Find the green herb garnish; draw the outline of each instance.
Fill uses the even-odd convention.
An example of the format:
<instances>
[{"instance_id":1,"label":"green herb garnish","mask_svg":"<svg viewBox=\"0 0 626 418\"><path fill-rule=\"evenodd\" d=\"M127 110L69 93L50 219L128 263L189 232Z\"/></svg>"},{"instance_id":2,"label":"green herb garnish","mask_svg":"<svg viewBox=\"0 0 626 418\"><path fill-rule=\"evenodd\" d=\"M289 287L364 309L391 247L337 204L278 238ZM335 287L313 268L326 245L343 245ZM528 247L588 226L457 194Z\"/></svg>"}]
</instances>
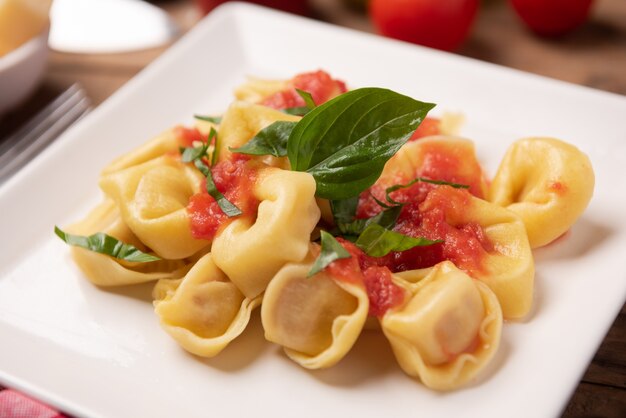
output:
<instances>
[{"instance_id":1,"label":"green herb garnish","mask_svg":"<svg viewBox=\"0 0 626 418\"><path fill-rule=\"evenodd\" d=\"M310 92L299 89L296 88L295 90L304 101L307 108L307 109L311 110L317 107L313 98Z\"/></svg>"},{"instance_id":2,"label":"green herb garnish","mask_svg":"<svg viewBox=\"0 0 626 418\"><path fill-rule=\"evenodd\" d=\"M351 257L350 253L330 234L322 229L321 232L321 252L315 261L311 269L307 275L307 277L311 277L322 270L335 260L347 258Z\"/></svg>"},{"instance_id":3,"label":"green herb garnish","mask_svg":"<svg viewBox=\"0 0 626 418\"><path fill-rule=\"evenodd\" d=\"M192 162L196 167L206 178L206 187L207 193L215 199L223 213L230 217L241 215L242 211L225 197L217 188L213 179L211 171L208 165L204 162L204 158L207 157L207 152L209 144L214 137L215 139L213 154L211 160L213 166L217 160L218 146L218 138L215 130L211 128L207 142L201 146L184 148L181 151L181 160L184 162Z\"/></svg>"},{"instance_id":4,"label":"green herb garnish","mask_svg":"<svg viewBox=\"0 0 626 418\"><path fill-rule=\"evenodd\" d=\"M424 103L386 89L376 88L362 88L345 93L313 109L298 122L290 135L287 148L292 170L309 172L315 178L317 185L316 194L320 197L336 200L352 197L371 186L379 177L384 165L408 139L434 105L429 103Z\"/></svg>"},{"instance_id":5,"label":"green herb garnish","mask_svg":"<svg viewBox=\"0 0 626 418\"><path fill-rule=\"evenodd\" d=\"M293 107L282 109L281 108L281 112L291 115L299 116L303 116L309 112L311 110L307 107L305 106L302 106L298 107Z\"/></svg>"},{"instance_id":6,"label":"green herb garnish","mask_svg":"<svg viewBox=\"0 0 626 418\"><path fill-rule=\"evenodd\" d=\"M220 116L208 116L198 115L194 115L194 118L200 120L210 122L216 124L220 124L222 120L222 117Z\"/></svg>"},{"instance_id":7,"label":"green herb garnish","mask_svg":"<svg viewBox=\"0 0 626 418\"><path fill-rule=\"evenodd\" d=\"M386 229L379 224L371 223L360 235L355 244L368 255L376 257L382 257L393 251L404 251L417 246L427 246L442 242L439 240L430 240L422 237L416 238L411 237L392 231Z\"/></svg>"},{"instance_id":8,"label":"green herb garnish","mask_svg":"<svg viewBox=\"0 0 626 418\"><path fill-rule=\"evenodd\" d=\"M159 257L149 254L144 253L132 245L123 242L107 234L100 232L87 236L74 235L63 231L55 225L54 233L60 238L69 245L75 246L123 260L133 262L148 262L161 260Z\"/></svg>"},{"instance_id":9,"label":"green herb garnish","mask_svg":"<svg viewBox=\"0 0 626 418\"><path fill-rule=\"evenodd\" d=\"M418 177L408 183L395 185L390 187L385 190L386 196L386 200L390 203L396 205L401 205L405 203L396 201L390 197L390 193L403 188L408 188L416 183L421 182L439 185L445 185L450 186L454 188L467 189L471 186L467 185L461 184L439 180L433 180L425 178Z\"/></svg>"},{"instance_id":10,"label":"green herb garnish","mask_svg":"<svg viewBox=\"0 0 626 418\"><path fill-rule=\"evenodd\" d=\"M356 219L349 223L344 223L338 222L337 225L339 230L342 235L352 236L356 237L361 235L370 225L375 224L380 226L385 229L391 230L395 225L402 208L402 206L394 206L380 212L376 215L372 217L364 219Z\"/></svg>"},{"instance_id":11,"label":"green herb garnish","mask_svg":"<svg viewBox=\"0 0 626 418\"><path fill-rule=\"evenodd\" d=\"M296 124L296 122L277 121L258 132L255 137L239 148L230 148L231 152L253 155L271 155L277 157L283 157L287 155L287 143L290 135Z\"/></svg>"}]
</instances>

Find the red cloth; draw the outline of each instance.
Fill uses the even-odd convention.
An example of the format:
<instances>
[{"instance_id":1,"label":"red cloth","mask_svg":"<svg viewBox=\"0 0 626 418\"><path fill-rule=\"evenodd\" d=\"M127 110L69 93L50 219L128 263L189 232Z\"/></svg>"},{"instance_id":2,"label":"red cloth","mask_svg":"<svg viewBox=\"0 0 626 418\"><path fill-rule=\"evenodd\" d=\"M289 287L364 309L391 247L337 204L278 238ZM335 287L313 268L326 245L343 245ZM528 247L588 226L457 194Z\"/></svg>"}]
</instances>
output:
<instances>
[{"instance_id":1,"label":"red cloth","mask_svg":"<svg viewBox=\"0 0 626 418\"><path fill-rule=\"evenodd\" d=\"M41 403L13 390L8 389L4 390L0 390L0 418L66 418L64 415L48 406Z\"/></svg>"}]
</instances>

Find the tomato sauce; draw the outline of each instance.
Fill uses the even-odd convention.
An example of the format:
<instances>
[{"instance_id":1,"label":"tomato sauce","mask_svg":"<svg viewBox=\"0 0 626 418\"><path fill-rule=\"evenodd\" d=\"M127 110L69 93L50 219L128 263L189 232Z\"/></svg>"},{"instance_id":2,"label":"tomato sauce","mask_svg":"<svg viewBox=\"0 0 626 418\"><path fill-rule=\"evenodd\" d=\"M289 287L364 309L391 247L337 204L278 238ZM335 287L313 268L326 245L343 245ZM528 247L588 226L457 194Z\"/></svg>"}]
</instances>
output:
<instances>
[{"instance_id":1,"label":"tomato sauce","mask_svg":"<svg viewBox=\"0 0 626 418\"><path fill-rule=\"evenodd\" d=\"M440 135L441 133L440 124L441 122L439 118L430 117L426 117L414 132L408 141L414 141L427 136Z\"/></svg>"},{"instance_id":2,"label":"tomato sauce","mask_svg":"<svg viewBox=\"0 0 626 418\"><path fill-rule=\"evenodd\" d=\"M319 70L314 72L304 73L296 75L293 79L288 82L289 86L286 90L280 91L269 96L264 99L260 104L277 109L282 109L305 106L305 102L295 89L299 89L310 93L316 105L320 105L342 93L347 91L345 83L339 80L335 80L325 71Z\"/></svg>"},{"instance_id":3,"label":"tomato sauce","mask_svg":"<svg viewBox=\"0 0 626 418\"><path fill-rule=\"evenodd\" d=\"M178 126L174 128L174 133L176 136L181 147L192 147L195 142L202 142L206 143L207 139L207 136L203 136L200 131L196 128L189 128L182 126Z\"/></svg>"},{"instance_id":4,"label":"tomato sauce","mask_svg":"<svg viewBox=\"0 0 626 418\"><path fill-rule=\"evenodd\" d=\"M385 261L383 257L379 258L370 256L366 254L351 242L342 238L336 238L351 255L351 257L334 261L327 268L327 272L334 277L340 280L353 283L362 283L364 286L368 295L369 303L369 315L373 316L380 317L389 309L403 303L405 296L405 291L397 285L393 283L391 273L388 267L384 265Z\"/></svg>"},{"instance_id":5,"label":"tomato sauce","mask_svg":"<svg viewBox=\"0 0 626 418\"><path fill-rule=\"evenodd\" d=\"M233 159L217 163L211 170L216 187L225 197L242 211L242 216L230 218L222 211L217 202L206 190L205 182L203 182L200 193L191 196L187 209L189 216L192 236L197 239L212 240L220 228L226 225L232 220L243 217L255 217L259 203L258 199L253 195L253 188L256 181L256 171L253 167L249 157L242 154L233 154Z\"/></svg>"}]
</instances>

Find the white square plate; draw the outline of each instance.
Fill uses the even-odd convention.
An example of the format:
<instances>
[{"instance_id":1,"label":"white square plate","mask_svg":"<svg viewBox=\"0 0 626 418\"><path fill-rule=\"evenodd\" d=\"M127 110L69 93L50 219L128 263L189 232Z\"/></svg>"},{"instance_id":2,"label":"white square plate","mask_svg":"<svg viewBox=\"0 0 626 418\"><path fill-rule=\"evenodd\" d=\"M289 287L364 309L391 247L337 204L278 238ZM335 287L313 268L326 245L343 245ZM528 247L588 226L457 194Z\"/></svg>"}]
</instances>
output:
<instances>
[{"instance_id":1,"label":"white square plate","mask_svg":"<svg viewBox=\"0 0 626 418\"><path fill-rule=\"evenodd\" d=\"M0 188L0 230L3 234L0 255L0 380L77 415L112 417L235 416L275 415L305 417L343 416L376 417L384 416L547 417L558 416L626 297L626 189L623 184L626 164L626 141L624 135L625 98L578 87L452 55L392 41L254 7L236 4L221 8L198 25L188 35ZM328 370L309 372L288 360L277 346L264 342L257 314L244 334L215 359L203 360L186 353L160 328L150 303L150 285L105 291L90 284L72 263L66 246L53 235L53 224L65 225L84 216L88 208L100 199L97 183L99 171L107 162L176 123L191 123L193 114L222 112L232 99L231 90L248 75L284 77L322 67L353 86L383 86L438 105L436 109L462 111L468 121L462 133L475 141L479 156L492 175L509 143L522 136L548 135L566 139L589 154L596 170L596 192L590 207L565 239L535 253L537 271L534 310L526 322L505 324L501 349L486 375L470 387L450 393L433 392L401 373L383 336L366 332L342 363Z\"/></svg>"}]
</instances>

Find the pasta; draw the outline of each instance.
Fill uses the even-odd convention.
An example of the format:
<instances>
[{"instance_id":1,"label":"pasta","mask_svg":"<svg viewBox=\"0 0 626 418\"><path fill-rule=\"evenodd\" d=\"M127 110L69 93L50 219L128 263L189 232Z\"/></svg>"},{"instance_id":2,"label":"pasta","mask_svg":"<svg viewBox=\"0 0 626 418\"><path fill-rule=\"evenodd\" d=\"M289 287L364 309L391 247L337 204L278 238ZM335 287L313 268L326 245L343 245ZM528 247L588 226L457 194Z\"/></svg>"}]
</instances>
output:
<instances>
[{"instance_id":1,"label":"pasta","mask_svg":"<svg viewBox=\"0 0 626 418\"><path fill-rule=\"evenodd\" d=\"M433 106L385 89L371 88L348 90L344 83L319 70L280 80L251 79L235 90L235 100L221 116L199 116L193 126L175 126L103 168L99 184L106 198L81 221L55 233L72 247L72 257L89 281L101 287L153 282L153 309L162 327L182 349L201 357L215 357L246 329L254 309L259 306L266 340L283 348L287 357L306 369L330 368L348 355L364 329L384 334L402 371L434 390L454 390L478 378L497 352L506 320L526 319L533 305L535 266L531 249L551 243L569 229L583 213L593 194L594 176L590 161L578 148L553 138L526 138L518 141L507 151L491 183L476 155L474 141L458 136L461 116L449 114L439 118L426 115Z\"/></svg>"},{"instance_id":2,"label":"pasta","mask_svg":"<svg viewBox=\"0 0 626 418\"><path fill-rule=\"evenodd\" d=\"M209 253L202 257L187 274L184 278L176 280L161 279L154 289L155 303L155 312L159 318L162 326L181 346L190 352L203 357L214 357L244 330L249 321L252 310L260 304L261 298L250 299L245 297L233 283L229 281L226 275L218 269Z\"/></svg>"},{"instance_id":3,"label":"pasta","mask_svg":"<svg viewBox=\"0 0 626 418\"><path fill-rule=\"evenodd\" d=\"M493 180L489 197L490 201L507 208L521 217L524 222L532 248L546 245L567 231L588 205L593 193L594 183L594 174L589 158L574 146L553 138L527 138L515 142L508 150Z\"/></svg>"}]
</instances>

